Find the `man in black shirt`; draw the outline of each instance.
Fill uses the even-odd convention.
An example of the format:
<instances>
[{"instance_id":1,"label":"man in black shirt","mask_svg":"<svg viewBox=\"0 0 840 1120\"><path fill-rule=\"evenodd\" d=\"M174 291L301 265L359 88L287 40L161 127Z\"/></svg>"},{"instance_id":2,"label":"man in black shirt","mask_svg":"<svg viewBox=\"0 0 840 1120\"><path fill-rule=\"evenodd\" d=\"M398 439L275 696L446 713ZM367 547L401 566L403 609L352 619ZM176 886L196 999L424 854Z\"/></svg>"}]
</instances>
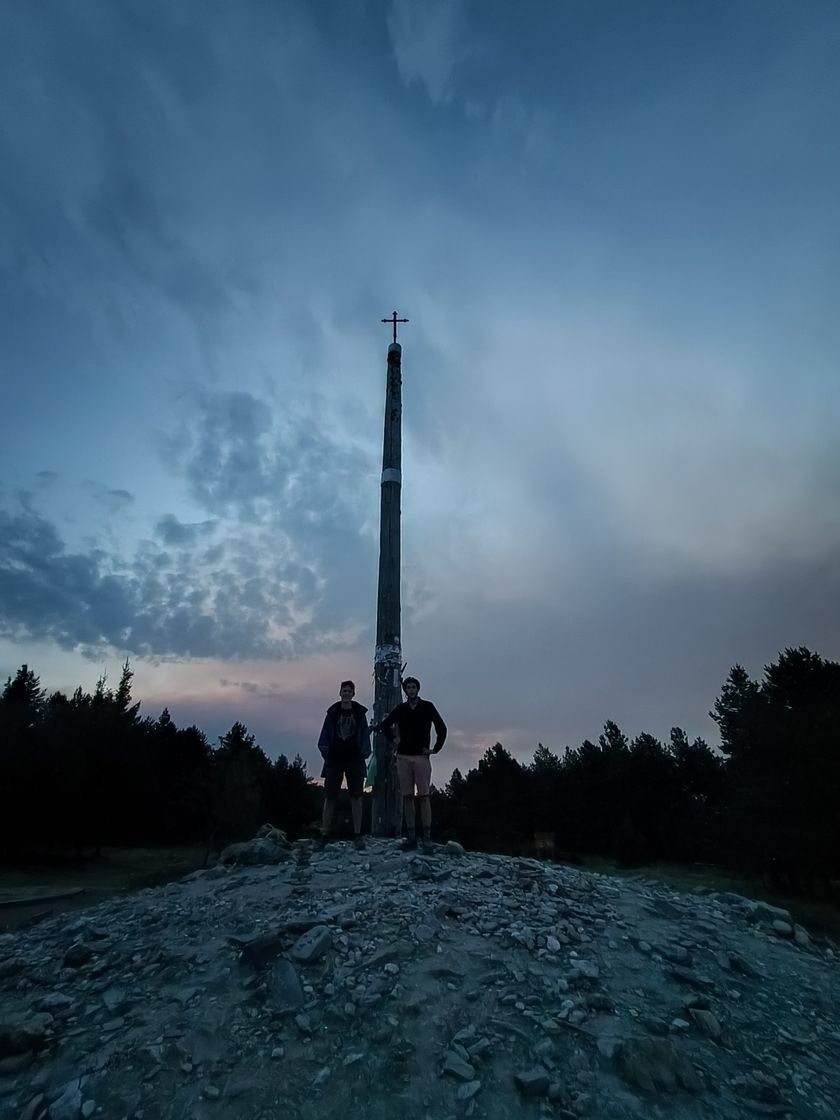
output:
<instances>
[{"instance_id":1,"label":"man in black shirt","mask_svg":"<svg viewBox=\"0 0 840 1120\"><path fill-rule=\"evenodd\" d=\"M415 786L419 803L423 838L422 850L427 854L431 852L431 813L430 796L431 770L430 755L440 751L446 739L447 728L434 704L419 697L420 682L415 677L406 677L402 684L407 700L397 706L381 723L377 729L386 733L393 727L398 728L399 738L396 750L398 779L403 800L403 813L408 835L402 845L403 850L415 849L417 845L415 823L416 819ZM436 737L434 745L430 747L431 726L435 727Z\"/></svg>"},{"instance_id":2,"label":"man in black shirt","mask_svg":"<svg viewBox=\"0 0 840 1120\"><path fill-rule=\"evenodd\" d=\"M318 743L318 748L324 759L322 775L325 781L325 798L323 810L321 835L316 843L318 847L324 847L329 837L335 805L345 775L351 804L355 848L362 851L365 845L361 835L362 815L362 796L366 766L365 761L371 752L370 737L365 707L354 701L355 687L353 681L345 680L340 685L340 700L328 708Z\"/></svg>"}]
</instances>

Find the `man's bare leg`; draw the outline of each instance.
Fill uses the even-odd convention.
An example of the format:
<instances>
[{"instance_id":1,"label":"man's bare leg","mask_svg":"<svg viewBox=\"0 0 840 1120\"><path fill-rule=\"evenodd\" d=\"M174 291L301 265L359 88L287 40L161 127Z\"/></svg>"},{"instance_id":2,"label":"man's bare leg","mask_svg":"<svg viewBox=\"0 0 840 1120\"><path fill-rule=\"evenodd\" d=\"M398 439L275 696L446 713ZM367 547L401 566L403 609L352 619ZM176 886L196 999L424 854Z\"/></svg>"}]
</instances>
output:
<instances>
[{"instance_id":1,"label":"man's bare leg","mask_svg":"<svg viewBox=\"0 0 840 1120\"><path fill-rule=\"evenodd\" d=\"M363 804L361 798L351 798L351 808L354 836L354 843L357 850L363 850L365 845L361 833L362 826Z\"/></svg>"},{"instance_id":2,"label":"man's bare leg","mask_svg":"<svg viewBox=\"0 0 840 1120\"><path fill-rule=\"evenodd\" d=\"M334 799L325 799L323 807L322 820L322 834L326 836L330 833L336 802Z\"/></svg>"},{"instance_id":3,"label":"man's bare leg","mask_svg":"<svg viewBox=\"0 0 840 1120\"><path fill-rule=\"evenodd\" d=\"M425 852L431 850L431 804L429 795L418 797L422 830L423 847Z\"/></svg>"},{"instance_id":4,"label":"man's bare leg","mask_svg":"<svg viewBox=\"0 0 840 1120\"><path fill-rule=\"evenodd\" d=\"M408 850L416 847L416 815L414 797L411 795L403 795L403 812L407 835L406 840L403 841L403 850Z\"/></svg>"}]
</instances>

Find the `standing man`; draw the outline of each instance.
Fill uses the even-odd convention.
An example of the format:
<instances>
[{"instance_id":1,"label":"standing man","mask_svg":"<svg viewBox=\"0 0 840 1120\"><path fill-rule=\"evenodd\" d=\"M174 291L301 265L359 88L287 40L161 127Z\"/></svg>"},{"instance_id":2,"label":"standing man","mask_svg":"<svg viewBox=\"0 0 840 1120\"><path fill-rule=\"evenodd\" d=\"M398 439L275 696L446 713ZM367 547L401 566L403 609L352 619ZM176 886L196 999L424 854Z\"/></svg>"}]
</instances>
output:
<instances>
[{"instance_id":1,"label":"standing man","mask_svg":"<svg viewBox=\"0 0 840 1120\"><path fill-rule=\"evenodd\" d=\"M431 768L430 755L440 751L446 739L447 728L435 705L419 697L420 681L413 677L408 677L401 683L407 700L398 705L381 723L377 729L386 733L393 727L397 726L399 738L396 750L397 770L407 834L401 846L404 851L417 848L415 792L419 803L423 838L422 847L424 854L431 854L431 809L430 798ZM435 745L430 748L430 736L432 724L436 733Z\"/></svg>"},{"instance_id":2,"label":"standing man","mask_svg":"<svg viewBox=\"0 0 840 1120\"><path fill-rule=\"evenodd\" d=\"M320 837L316 841L316 848L323 849L329 839L334 811L342 780L346 777L351 806L355 848L362 851L366 845L361 834L362 818L362 797L366 767L365 761L371 753L370 737L365 707L354 701L355 684L348 679L340 684L340 700L328 707L317 747L325 760L321 776L325 779L325 796Z\"/></svg>"}]
</instances>

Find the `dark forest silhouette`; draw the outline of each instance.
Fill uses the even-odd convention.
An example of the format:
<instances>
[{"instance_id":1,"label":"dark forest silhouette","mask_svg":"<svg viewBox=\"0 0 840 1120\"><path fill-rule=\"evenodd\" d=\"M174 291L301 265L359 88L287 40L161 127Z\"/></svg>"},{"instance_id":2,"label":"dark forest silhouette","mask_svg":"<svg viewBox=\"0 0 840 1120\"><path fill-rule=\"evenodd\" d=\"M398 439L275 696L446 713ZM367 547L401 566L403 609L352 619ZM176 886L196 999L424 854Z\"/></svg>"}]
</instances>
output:
<instances>
[{"instance_id":1,"label":"dark forest silhouette","mask_svg":"<svg viewBox=\"0 0 840 1120\"><path fill-rule=\"evenodd\" d=\"M840 665L802 647L786 650L754 682L739 664L731 669L711 712L721 732L720 751L674 727L666 744L646 732L631 740L610 720L596 743L588 741L558 756L540 743L530 764L524 766L497 742L465 776L456 769L445 789L432 791L437 838L456 837L469 848L573 858L578 854L602 854L631 867L652 860L713 863L768 877L786 887L825 894L840 876ZM308 777L303 759L270 761L243 724L236 722L214 748L196 726L178 729L165 709L158 719L141 718L131 694L132 672L127 661L116 690L101 679L92 693L48 694L27 664L7 681L0 700L0 858L7 863L58 852L95 853L104 846L204 843L208 853L231 841L248 838L267 820L294 837L305 834L319 813L322 790Z\"/></svg>"}]
</instances>

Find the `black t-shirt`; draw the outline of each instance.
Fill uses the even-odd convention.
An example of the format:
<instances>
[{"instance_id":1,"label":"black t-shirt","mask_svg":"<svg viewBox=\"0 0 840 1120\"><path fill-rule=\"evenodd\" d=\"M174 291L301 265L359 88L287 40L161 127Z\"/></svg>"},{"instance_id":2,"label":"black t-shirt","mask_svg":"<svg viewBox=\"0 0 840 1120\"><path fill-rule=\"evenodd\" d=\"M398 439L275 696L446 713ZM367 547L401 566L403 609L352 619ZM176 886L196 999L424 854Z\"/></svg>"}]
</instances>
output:
<instances>
[{"instance_id":1,"label":"black t-shirt","mask_svg":"<svg viewBox=\"0 0 840 1120\"><path fill-rule=\"evenodd\" d=\"M381 722L380 729L384 732L396 724L399 728L400 738L396 753L406 755L419 755L430 746L431 726L435 727L436 735L435 752L440 750L446 738L447 730L445 723L433 703L419 698L414 709L407 700L398 706Z\"/></svg>"},{"instance_id":2,"label":"black t-shirt","mask_svg":"<svg viewBox=\"0 0 840 1120\"><path fill-rule=\"evenodd\" d=\"M340 709L336 719L332 744L329 750L328 757L329 764L335 766L344 766L359 763L359 752L357 742L357 717L353 708L348 711Z\"/></svg>"}]
</instances>

